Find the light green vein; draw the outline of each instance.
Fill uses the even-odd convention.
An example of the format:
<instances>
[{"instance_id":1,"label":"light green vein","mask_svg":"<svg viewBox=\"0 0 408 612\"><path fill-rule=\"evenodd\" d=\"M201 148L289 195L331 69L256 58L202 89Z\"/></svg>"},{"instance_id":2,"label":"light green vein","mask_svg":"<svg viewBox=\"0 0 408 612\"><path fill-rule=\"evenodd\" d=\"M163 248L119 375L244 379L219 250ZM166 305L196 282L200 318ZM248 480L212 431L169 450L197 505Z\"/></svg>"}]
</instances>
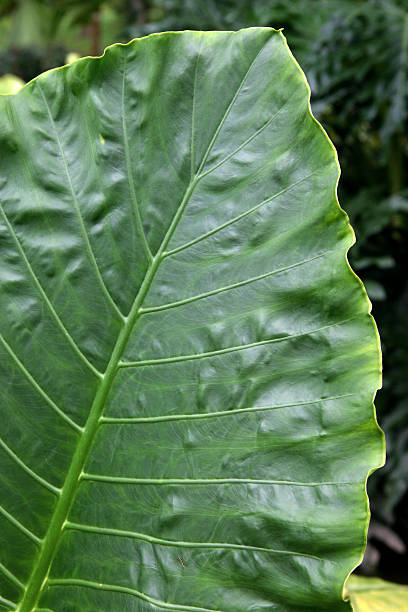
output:
<instances>
[{"instance_id":1,"label":"light green vein","mask_svg":"<svg viewBox=\"0 0 408 612\"><path fill-rule=\"evenodd\" d=\"M30 539L37 544L40 544L42 540L27 528L11 514L0 505L0 513L11 523L25 535Z\"/></svg>"},{"instance_id":2,"label":"light green vein","mask_svg":"<svg viewBox=\"0 0 408 612\"><path fill-rule=\"evenodd\" d=\"M223 612L218 610L179 604L175 604L158 600L132 588L114 585L79 579L59 579L53 578L48 580L48 585L52 587L55 586L71 586L86 587L101 590L117 592L132 595L156 606L160 608L174 610L178 612Z\"/></svg>"},{"instance_id":3,"label":"light green vein","mask_svg":"<svg viewBox=\"0 0 408 612\"><path fill-rule=\"evenodd\" d=\"M87 525L71 522L66 522L67 529L102 535L110 535L114 536L132 538L160 545L184 548L199 549L228 549L270 553L280 555L297 556L315 559L321 561L324 560L319 557L305 553L292 551L253 546L242 544L209 542L176 541L156 537L146 534L132 531L109 528Z\"/></svg>"},{"instance_id":4,"label":"light green vein","mask_svg":"<svg viewBox=\"0 0 408 612\"><path fill-rule=\"evenodd\" d=\"M291 184L291 185L276 193L272 196L266 199L244 212L209 231L186 243L178 247L164 253L164 257L168 257L186 249L206 239L250 215L255 212L263 206L289 191L296 186L300 184L316 174L317 170L308 175Z\"/></svg>"},{"instance_id":5,"label":"light green vein","mask_svg":"<svg viewBox=\"0 0 408 612\"><path fill-rule=\"evenodd\" d=\"M125 368L132 368L189 361L194 360L209 358L241 351L281 342L288 341L306 336L338 326L354 320L359 317L352 317L345 320L326 325L321 327L296 334L289 335L277 338L250 343L207 352L156 359L135 361L121 361L118 367Z\"/></svg>"},{"instance_id":6,"label":"light green vein","mask_svg":"<svg viewBox=\"0 0 408 612\"><path fill-rule=\"evenodd\" d=\"M24 590L25 589L25 585L7 568L1 563L0 564L0 572L2 572L10 581L11 582L20 589Z\"/></svg>"},{"instance_id":7,"label":"light green vein","mask_svg":"<svg viewBox=\"0 0 408 612\"><path fill-rule=\"evenodd\" d=\"M342 395L334 396L313 400L286 404L267 406L246 407L227 410L202 413L178 414L171 414L162 416L150 417L101 417L100 422L107 424L128 424L149 423L175 421L183 421L208 419L227 416L244 413L251 413L284 409L294 407L308 406L353 396L355 394L346 394Z\"/></svg>"},{"instance_id":8,"label":"light green vein","mask_svg":"<svg viewBox=\"0 0 408 612\"><path fill-rule=\"evenodd\" d=\"M10 608L11 609L15 610L17 607L17 605L9 600L5 598L0 595L0 604L1 604Z\"/></svg>"},{"instance_id":9,"label":"light green vein","mask_svg":"<svg viewBox=\"0 0 408 612\"><path fill-rule=\"evenodd\" d=\"M122 113L122 127L123 133L125 154L127 173L131 197L138 230L142 243L144 249L148 259L151 263L153 257L150 248L148 244L141 217L136 192L130 158L129 141L128 137L126 117L125 98L126 73L127 61L126 49L123 55L124 59L122 82L122 95L121 99Z\"/></svg>"},{"instance_id":10,"label":"light green vein","mask_svg":"<svg viewBox=\"0 0 408 612\"><path fill-rule=\"evenodd\" d=\"M48 308L57 325L72 348L77 355L86 366L99 378L103 376L93 365L82 352L64 325L54 308L32 267L18 238L1 204L0 205L0 209L8 230L14 241L28 271L44 302Z\"/></svg>"},{"instance_id":11,"label":"light green vein","mask_svg":"<svg viewBox=\"0 0 408 612\"><path fill-rule=\"evenodd\" d=\"M25 472L44 487L54 494L59 495L61 490L50 483L39 475L25 464L19 456L0 438L0 446Z\"/></svg>"},{"instance_id":12,"label":"light green vein","mask_svg":"<svg viewBox=\"0 0 408 612\"><path fill-rule=\"evenodd\" d=\"M82 480L97 482L113 483L117 484L164 485L227 485L246 484L276 486L316 487L327 486L339 486L352 485L357 484L352 482L336 482L331 481L317 482L308 482L277 480L234 478L206 479L153 478L141 478L103 475L84 472L81 476Z\"/></svg>"},{"instance_id":13,"label":"light green vein","mask_svg":"<svg viewBox=\"0 0 408 612\"><path fill-rule=\"evenodd\" d=\"M56 404L40 386L23 364L14 351L1 334L0 335L0 341L21 372L28 380L32 386L52 409L72 428L79 433L80 433L84 430L76 423L62 410Z\"/></svg>"},{"instance_id":14,"label":"light green vein","mask_svg":"<svg viewBox=\"0 0 408 612\"><path fill-rule=\"evenodd\" d=\"M195 145L194 141L195 135L195 126L196 104L197 81L198 77L198 66L202 48L203 37L201 35L200 40L199 51L197 55L195 66L194 77L193 91L192 104L192 110L191 133L190 155L191 169L191 181L195 173ZM199 36L202 33L198 33Z\"/></svg>"},{"instance_id":15,"label":"light green vein","mask_svg":"<svg viewBox=\"0 0 408 612\"><path fill-rule=\"evenodd\" d=\"M209 155L223 126L231 111L240 93L245 82L258 58L264 49L267 43L264 43L257 53L254 58L251 62L238 87L227 108L212 138L204 155L201 163L197 172L196 178L199 178L205 165Z\"/></svg>"},{"instance_id":16,"label":"light green vein","mask_svg":"<svg viewBox=\"0 0 408 612\"><path fill-rule=\"evenodd\" d=\"M74 189L68 164L65 154L54 119L52 115L50 107L41 87L40 80L36 80L36 84L44 102L49 120L53 129L66 175L74 206L78 219L81 232L89 259L94 270L97 280L104 295L108 302L122 321L124 320L124 316L112 297L106 286L102 276L89 239L81 212L78 200Z\"/></svg>"},{"instance_id":17,"label":"light green vein","mask_svg":"<svg viewBox=\"0 0 408 612\"><path fill-rule=\"evenodd\" d=\"M213 166L206 171L200 174L200 179L204 178L213 172L233 157L240 151L244 148L249 144L268 127L270 126L272 122L279 114L282 111L286 104L285 104L268 120L256 131L250 136L240 145L236 149L226 156Z\"/></svg>"},{"instance_id":18,"label":"light green vein","mask_svg":"<svg viewBox=\"0 0 408 612\"><path fill-rule=\"evenodd\" d=\"M274 275L285 272L292 269L312 262L332 252L330 251L326 251L315 256L275 270L228 285L177 301L167 303L157 306L142 308L140 312L143 314L156 312L178 307L216 295L221 293L230 291L267 278Z\"/></svg>"}]
</instances>

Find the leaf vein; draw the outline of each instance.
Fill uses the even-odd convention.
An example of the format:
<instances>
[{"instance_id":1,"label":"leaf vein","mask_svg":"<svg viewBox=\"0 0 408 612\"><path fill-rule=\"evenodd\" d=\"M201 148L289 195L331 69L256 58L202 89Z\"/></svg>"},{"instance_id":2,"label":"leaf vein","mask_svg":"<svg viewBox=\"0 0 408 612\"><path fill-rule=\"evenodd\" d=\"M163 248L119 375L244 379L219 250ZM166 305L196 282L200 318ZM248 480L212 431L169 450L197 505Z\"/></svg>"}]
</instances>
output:
<instances>
[{"instance_id":1,"label":"leaf vein","mask_svg":"<svg viewBox=\"0 0 408 612\"><path fill-rule=\"evenodd\" d=\"M41 544L42 540L26 527L11 514L2 506L0 504L0 512L5 518L25 535L30 539L37 544Z\"/></svg>"},{"instance_id":2,"label":"leaf vein","mask_svg":"<svg viewBox=\"0 0 408 612\"><path fill-rule=\"evenodd\" d=\"M264 279L269 277L292 269L312 262L331 253L333 251L326 251L324 252L312 257L278 269L228 285L212 290L181 300L164 304L157 306L142 308L140 312L143 314L152 313L179 307L215 295L233 290Z\"/></svg>"},{"instance_id":3,"label":"leaf vein","mask_svg":"<svg viewBox=\"0 0 408 612\"><path fill-rule=\"evenodd\" d=\"M0 341L10 356L14 361L18 368L31 384L33 388L37 391L50 407L67 423L76 431L80 433L82 432L82 428L74 421L54 402L33 377L20 360L14 351L0 332Z\"/></svg>"},{"instance_id":4,"label":"leaf vein","mask_svg":"<svg viewBox=\"0 0 408 612\"><path fill-rule=\"evenodd\" d=\"M17 463L23 470L44 487L54 494L59 495L61 490L50 483L25 464L21 458L4 442L2 438L0 438L0 447L7 453L9 457Z\"/></svg>"},{"instance_id":5,"label":"leaf vein","mask_svg":"<svg viewBox=\"0 0 408 612\"><path fill-rule=\"evenodd\" d=\"M85 364L96 376L100 378L104 375L98 371L82 352L66 328L56 311L42 286L38 277L34 271L29 261L18 237L11 223L6 214L2 205L0 203L0 209L5 222L10 234L12 237L33 281L37 288L44 302L48 308L61 331L74 351Z\"/></svg>"},{"instance_id":6,"label":"leaf vein","mask_svg":"<svg viewBox=\"0 0 408 612\"><path fill-rule=\"evenodd\" d=\"M220 225L190 241L178 247L164 253L164 257L168 257L186 249L198 243L236 223L255 212L263 206L289 191L296 186L316 174L317 170L297 181L270 197L265 199L253 207Z\"/></svg>"},{"instance_id":7,"label":"leaf vein","mask_svg":"<svg viewBox=\"0 0 408 612\"><path fill-rule=\"evenodd\" d=\"M217 485L240 484L248 484L272 486L291 486L306 487L337 486L354 485L355 483L351 482L337 481L307 482L279 480L232 478L204 479L161 478L144 478L117 476L103 475L84 472L81 476L81 480L119 484L162 485Z\"/></svg>"},{"instance_id":8,"label":"leaf vein","mask_svg":"<svg viewBox=\"0 0 408 612\"><path fill-rule=\"evenodd\" d=\"M13 602L7 599L0 595L0 604L1 604L10 608L11 609L15 610L17 607L17 605Z\"/></svg>"},{"instance_id":9,"label":"leaf vein","mask_svg":"<svg viewBox=\"0 0 408 612\"><path fill-rule=\"evenodd\" d=\"M203 359L231 353L267 345L286 341L310 335L354 320L358 317L352 317L347 319L329 324L308 331L276 338L235 346L225 348L217 350L200 353L163 358L135 361L121 361L118 367L125 368L133 368L172 363Z\"/></svg>"},{"instance_id":10,"label":"leaf vein","mask_svg":"<svg viewBox=\"0 0 408 612\"><path fill-rule=\"evenodd\" d=\"M352 396L356 394L342 394L344 395L333 396L314 400L269 406L264 406L246 407L227 410L202 413L178 414L174 414L152 417L101 417L100 422L108 424L130 424L145 423L166 422L192 420L198 420L228 416L234 414L248 413L278 410L293 407L298 407L318 404L323 402L332 401Z\"/></svg>"},{"instance_id":11,"label":"leaf vein","mask_svg":"<svg viewBox=\"0 0 408 612\"><path fill-rule=\"evenodd\" d=\"M204 166L220 132L234 105L251 70L255 64L258 58L264 49L267 43L264 43L257 53L254 58L251 62L241 81L224 114L216 129L214 134L204 155L201 163L197 173L199 177Z\"/></svg>"},{"instance_id":12,"label":"leaf vein","mask_svg":"<svg viewBox=\"0 0 408 612\"><path fill-rule=\"evenodd\" d=\"M77 197L75 193L67 160L51 110L47 100L44 94L39 79L36 82L46 108L47 114L55 136L66 176L77 216L81 232L89 259L93 268L98 282L104 295L119 317L123 321L125 317L113 299L105 284L92 248L82 215Z\"/></svg>"},{"instance_id":13,"label":"leaf vein","mask_svg":"<svg viewBox=\"0 0 408 612\"><path fill-rule=\"evenodd\" d=\"M194 77L193 93L192 102L192 111L191 134L190 156L191 168L191 180L193 179L195 172L194 163L195 153L195 145L194 140L195 136L194 132L195 128L196 100L196 96L198 73L198 68L199 60L201 55L203 38L200 38L200 42L199 51L197 55L195 66Z\"/></svg>"},{"instance_id":14,"label":"leaf vein","mask_svg":"<svg viewBox=\"0 0 408 612\"><path fill-rule=\"evenodd\" d=\"M165 539L138 532L125 530L101 527L71 522L67 522L66 527L67 529L102 535L124 537L132 538L161 545L175 547L205 549L227 549L262 552L292 556L298 556L312 558L321 561L323 559L314 555L299 552L240 544L224 542L204 542L180 541Z\"/></svg>"},{"instance_id":15,"label":"leaf vein","mask_svg":"<svg viewBox=\"0 0 408 612\"><path fill-rule=\"evenodd\" d=\"M233 157L247 145L251 142L269 126L272 122L280 113L286 105L285 102L278 111L257 130L250 136L240 145L233 151L200 175L200 179L204 178L213 172Z\"/></svg>"},{"instance_id":16,"label":"leaf vein","mask_svg":"<svg viewBox=\"0 0 408 612\"><path fill-rule=\"evenodd\" d=\"M125 97L126 72L127 66L127 56L125 50L124 55L123 75L122 82L122 98L121 102L122 108L122 125L124 140L125 155L127 172L128 179L131 197L136 220L137 227L142 240L142 244L149 261L151 261L153 257L147 239L142 222L134 181L130 158L129 143L126 118Z\"/></svg>"},{"instance_id":17,"label":"leaf vein","mask_svg":"<svg viewBox=\"0 0 408 612\"><path fill-rule=\"evenodd\" d=\"M162 601L152 597L133 588L120 586L74 578L68 579L51 578L47 581L49 586L72 586L85 587L129 594L148 602L160 608L186 612L223 612L218 610L172 603Z\"/></svg>"},{"instance_id":18,"label":"leaf vein","mask_svg":"<svg viewBox=\"0 0 408 612\"><path fill-rule=\"evenodd\" d=\"M9 580L11 582L16 586L21 589L23 590L25 589L25 585L6 567L1 563L0 564L0 570Z\"/></svg>"}]
</instances>

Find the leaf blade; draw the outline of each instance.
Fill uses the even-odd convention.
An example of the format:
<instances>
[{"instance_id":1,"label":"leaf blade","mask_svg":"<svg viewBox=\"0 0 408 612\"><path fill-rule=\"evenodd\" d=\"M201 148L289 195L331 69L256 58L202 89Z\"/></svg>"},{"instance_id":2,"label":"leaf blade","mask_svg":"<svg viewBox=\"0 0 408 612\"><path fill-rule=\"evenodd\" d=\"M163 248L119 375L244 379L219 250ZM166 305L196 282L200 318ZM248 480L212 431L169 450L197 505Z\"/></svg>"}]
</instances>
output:
<instances>
[{"instance_id":1,"label":"leaf blade","mask_svg":"<svg viewBox=\"0 0 408 612\"><path fill-rule=\"evenodd\" d=\"M378 347L366 297L347 266L344 254L354 239L334 197L339 168L331 146L310 115L307 87L277 31L255 28L237 33L189 33L154 36L110 49L102 59L87 59L42 78L2 105L8 117L26 116L31 130L27 145L10 129L2 138L8 150L0 174L11 178L0 186L0 196L38 282L46 287L52 309L78 350L104 376L97 382L78 353L69 379L77 388L80 440L63 446L66 478L57 506L41 510L42 522L51 516L39 559L23 561L27 569L14 572L25 583L28 569L33 571L20 612L39 605L57 609L74 594L79 609L116 609L120 592L129 606L230 610L265 609L347 609L340 596L344 578L361 555L367 509L364 481L368 470L381 462L381 441L372 413L372 396L379 383ZM37 103L42 89L51 101L46 115L60 125L69 190L58 168L53 140L43 129L47 118ZM11 186L27 156L38 204L32 208L14 196ZM57 238L65 228L66 253L56 243L36 251L37 227ZM34 362L35 375L66 409L67 397ZM55 338L36 321L29 322L36 342ZM346 545L338 535L346 521L354 524ZM41 167L34 156L35 143L46 143ZM46 356L42 361L58 380L60 367ZM357 445L367 449L367 456L349 463ZM269 557L284 551L294 554L285 564ZM131 222L128 201L138 208L138 223ZM224 419L179 418L207 414L223 414ZM322 515L311 522L306 515L317 508ZM109 111L118 100L122 111L109 117ZM18 350L26 354L19 335L13 334ZM169 542L178 543L180 556L169 551ZM130 68L124 89L123 59ZM128 247L129 263L124 265L124 244ZM93 312L87 312L87 296L91 296ZM133 534L147 536L139 546ZM106 545L112 560L104 563ZM273 70L280 88L269 77ZM117 308L105 300L108 292ZM105 501L93 507L92 498ZM116 498L124 508L118 514Z\"/></svg>"}]
</instances>

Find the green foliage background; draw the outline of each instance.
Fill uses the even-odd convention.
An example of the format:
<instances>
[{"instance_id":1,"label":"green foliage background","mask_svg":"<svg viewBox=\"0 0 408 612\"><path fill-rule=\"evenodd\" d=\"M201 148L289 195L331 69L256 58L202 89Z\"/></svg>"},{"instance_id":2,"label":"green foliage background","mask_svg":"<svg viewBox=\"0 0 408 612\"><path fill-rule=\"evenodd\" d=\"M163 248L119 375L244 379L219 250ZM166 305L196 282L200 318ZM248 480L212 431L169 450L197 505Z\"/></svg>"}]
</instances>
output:
<instances>
[{"instance_id":1,"label":"green foliage background","mask_svg":"<svg viewBox=\"0 0 408 612\"><path fill-rule=\"evenodd\" d=\"M408 177L406 172L408 153L408 6L405 0L111 0L0 0L0 75L12 73L27 81L46 69L66 63L68 51L84 55L100 53L106 45L156 31L188 29L216 30L241 28L253 25L282 27L294 54L307 74L312 90L312 106L315 114L325 127L338 150L342 171L339 194L341 204L348 213L357 235L357 244L350 252L351 264L365 283L373 303L373 311L381 334L384 357L384 386L377 399L378 418L387 436L387 465L370 478L369 487L374 520L390 528L392 532L376 530L372 537L377 552L365 565L366 572L372 570L386 578L408 582L404 569L407 559L404 547L408 542L408 287L405 263L408 253Z\"/></svg>"}]
</instances>

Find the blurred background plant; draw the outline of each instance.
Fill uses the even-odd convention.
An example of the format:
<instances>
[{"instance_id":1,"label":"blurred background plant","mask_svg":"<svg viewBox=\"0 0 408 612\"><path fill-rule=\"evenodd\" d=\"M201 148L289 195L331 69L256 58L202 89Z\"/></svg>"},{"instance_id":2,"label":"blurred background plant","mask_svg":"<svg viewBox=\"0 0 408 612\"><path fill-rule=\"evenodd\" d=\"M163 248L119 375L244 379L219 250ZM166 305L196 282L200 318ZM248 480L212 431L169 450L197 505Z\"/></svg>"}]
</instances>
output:
<instances>
[{"instance_id":1,"label":"blurred background plant","mask_svg":"<svg viewBox=\"0 0 408 612\"><path fill-rule=\"evenodd\" d=\"M21 85L43 71L64 64L79 56L99 54L109 44L158 31L189 29L236 29L255 25L282 28L295 55L305 71L311 85L313 110L335 143L342 168L339 196L343 208L347 211L357 235L357 243L349 254L351 264L363 280L373 303L373 311L381 333L384 364L384 385L376 400L379 421L387 436L387 465L368 480L373 518L368 549L361 571L407 584L408 508L408 285L404 262L408 260L408 37L408 0L231 0L0 0L0 93L14 93Z\"/></svg>"}]
</instances>

